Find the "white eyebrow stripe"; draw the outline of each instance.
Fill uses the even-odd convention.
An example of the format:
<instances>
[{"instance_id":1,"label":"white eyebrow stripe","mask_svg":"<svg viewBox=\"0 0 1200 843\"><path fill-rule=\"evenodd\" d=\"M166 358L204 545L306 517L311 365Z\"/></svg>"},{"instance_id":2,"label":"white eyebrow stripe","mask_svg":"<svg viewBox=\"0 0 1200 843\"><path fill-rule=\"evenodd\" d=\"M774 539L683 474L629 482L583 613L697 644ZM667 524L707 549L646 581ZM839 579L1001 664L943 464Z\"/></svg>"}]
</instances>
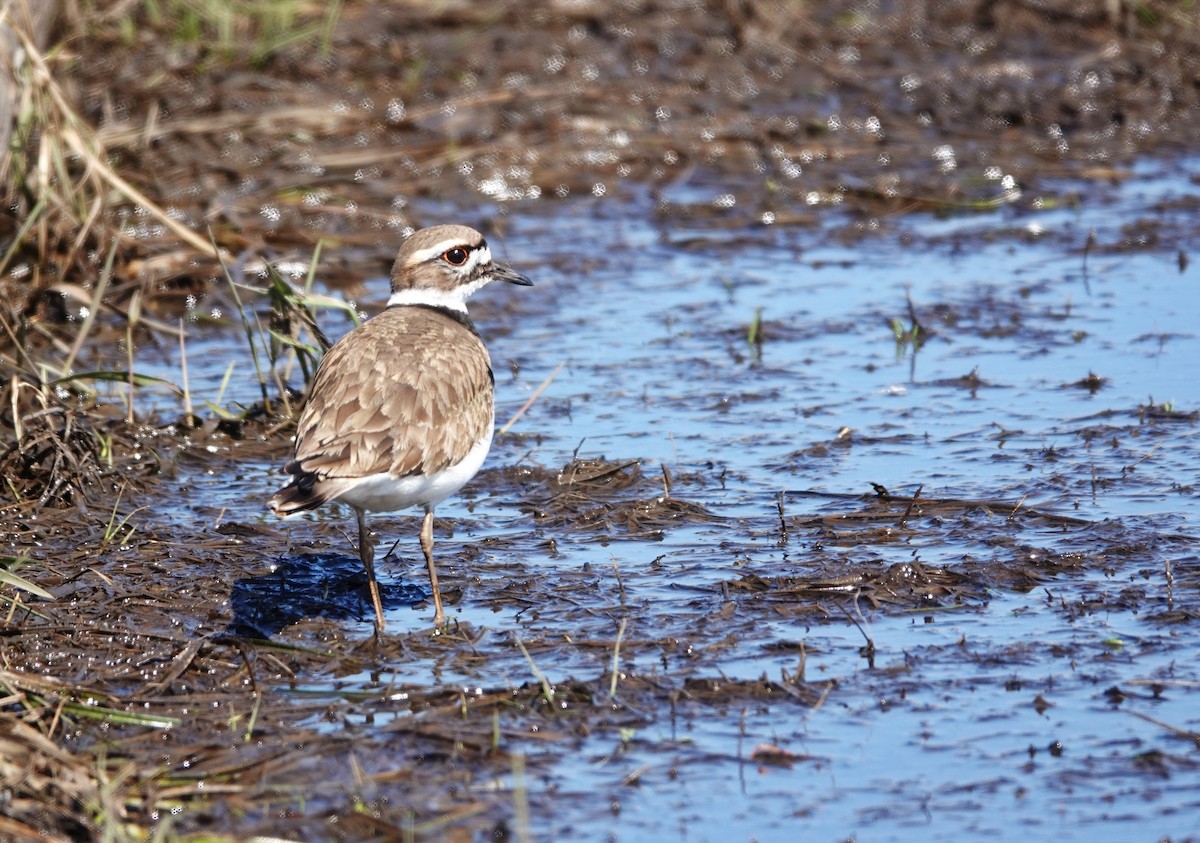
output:
<instances>
[{"instance_id":1,"label":"white eyebrow stripe","mask_svg":"<svg viewBox=\"0 0 1200 843\"><path fill-rule=\"evenodd\" d=\"M463 245L458 239L447 239L425 248L412 253L409 260L409 265L415 265L420 264L437 257L452 248Z\"/></svg>"},{"instance_id":2,"label":"white eyebrow stripe","mask_svg":"<svg viewBox=\"0 0 1200 843\"><path fill-rule=\"evenodd\" d=\"M413 265L429 261L456 247L475 251L473 247L456 238L447 238L422 249L416 250L409 258L409 263Z\"/></svg>"},{"instance_id":3,"label":"white eyebrow stripe","mask_svg":"<svg viewBox=\"0 0 1200 843\"><path fill-rule=\"evenodd\" d=\"M471 251L469 265L472 270L481 265L485 266L491 264L492 258L490 250L486 243Z\"/></svg>"},{"instance_id":4,"label":"white eyebrow stripe","mask_svg":"<svg viewBox=\"0 0 1200 843\"><path fill-rule=\"evenodd\" d=\"M409 261L409 265L418 265L439 257L447 251L454 248L463 248L468 250L470 258L467 265L473 270L476 266L489 264L492 259L490 248L485 243L477 247L473 247L463 243L457 239L446 239L432 246L417 251L412 254Z\"/></svg>"}]
</instances>

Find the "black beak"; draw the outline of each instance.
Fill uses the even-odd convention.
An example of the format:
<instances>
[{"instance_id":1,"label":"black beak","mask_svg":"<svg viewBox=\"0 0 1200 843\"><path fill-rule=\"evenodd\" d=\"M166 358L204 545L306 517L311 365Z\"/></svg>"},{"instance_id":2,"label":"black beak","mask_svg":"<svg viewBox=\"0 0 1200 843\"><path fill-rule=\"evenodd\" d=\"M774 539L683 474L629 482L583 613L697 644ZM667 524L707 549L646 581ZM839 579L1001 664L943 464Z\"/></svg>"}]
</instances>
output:
<instances>
[{"instance_id":1,"label":"black beak","mask_svg":"<svg viewBox=\"0 0 1200 843\"><path fill-rule=\"evenodd\" d=\"M492 276L494 280L499 280L506 281L513 284L523 286L532 286L533 282L530 279L514 270L506 265L496 264L492 271Z\"/></svg>"}]
</instances>

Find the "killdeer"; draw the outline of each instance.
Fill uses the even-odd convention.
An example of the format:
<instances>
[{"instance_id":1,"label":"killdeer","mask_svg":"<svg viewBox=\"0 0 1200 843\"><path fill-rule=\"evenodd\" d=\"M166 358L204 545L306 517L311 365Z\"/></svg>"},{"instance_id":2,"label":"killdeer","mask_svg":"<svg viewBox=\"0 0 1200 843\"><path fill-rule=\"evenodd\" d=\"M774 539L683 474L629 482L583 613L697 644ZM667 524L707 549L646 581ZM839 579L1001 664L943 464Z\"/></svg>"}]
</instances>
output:
<instances>
[{"instance_id":1,"label":"killdeer","mask_svg":"<svg viewBox=\"0 0 1200 843\"><path fill-rule=\"evenodd\" d=\"M494 427L494 379L487 350L467 314L465 299L495 279L527 287L532 281L508 267L495 263L482 233L462 225L441 225L417 231L401 246L391 274L391 294L385 310L345 335L325 354L314 377L297 426L294 458L283 469L294 477L267 504L276 515L284 518L336 499L348 503L357 514L360 557L365 568L379 631L385 623L374 567L374 549L366 521L366 512L394 511L420 505L424 510L420 541L428 571L437 627L445 622L433 552L433 515L435 506L459 490L478 471L489 450Z\"/></svg>"}]
</instances>

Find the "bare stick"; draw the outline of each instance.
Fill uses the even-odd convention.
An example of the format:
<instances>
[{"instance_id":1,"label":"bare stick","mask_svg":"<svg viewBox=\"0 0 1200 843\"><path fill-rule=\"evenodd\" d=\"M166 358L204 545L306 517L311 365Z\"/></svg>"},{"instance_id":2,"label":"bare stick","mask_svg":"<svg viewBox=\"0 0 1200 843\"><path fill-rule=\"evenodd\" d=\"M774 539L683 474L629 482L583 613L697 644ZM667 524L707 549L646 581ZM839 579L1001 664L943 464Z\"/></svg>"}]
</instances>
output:
<instances>
[{"instance_id":1,"label":"bare stick","mask_svg":"<svg viewBox=\"0 0 1200 843\"><path fill-rule=\"evenodd\" d=\"M563 361L552 371L534 391L522 406L499 431L500 435L506 433L537 399L540 395L550 384L565 365L565 361Z\"/></svg>"},{"instance_id":2,"label":"bare stick","mask_svg":"<svg viewBox=\"0 0 1200 843\"><path fill-rule=\"evenodd\" d=\"M781 534L780 544L785 546L788 542L788 532L785 514L785 493L781 491L777 493L776 502L780 525L780 536Z\"/></svg>"},{"instance_id":3,"label":"bare stick","mask_svg":"<svg viewBox=\"0 0 1200 843\"><path fill-rule=\"evenodd\" d=\"M97 280L92 301L84 318L81 327L61 368L61 375L65 376L69 374L98 313L103 305L103 299L112 275L112 269L118 247L118 239L114 237L104 265Z\"/></svg>"},{"instance_id":4,"label":"bare stick","mask_svg":"<svg viewBox=\"0 0 1200 843\"><path fill-rule=\"evenodd\" d=\"M1006 520L1011 523L1015 518L1018 511L1029 495L1022 495L1022 496L1014 506L1008 516Z\"/></svg>"},{"instance_id":5,"label":"bare stick","mask_svg":"<svg viewBox=\"0 0 1200 843\"><path fill-rule=\"evenodd\" d=\"M1133 462L1121 468L1123 473L1130 471L1139 464L1152 456L1167 439L1169 437L1164 437L1157 442L1145 453Z\"/></svg>"},{"instance_id":6,"label":"bare stick","mask_svg":"<svg viewBox=\"0 0 1200 843\"><path fill-rule=\"evenodd\" d=\"M613 656L611 672L610 693L610 699L614 698L617 690L619 665L619 652L627 624L627 618L621 618L613 651Z\"/></svg>"},{"instance_id":7,"label":"bare stick","mask_svg":"<svg viewBox=\"0 0 1200 843\"><path fill-rule=\"evenodd\" d=\"M625 602L625 591L620 574L617 560L614 554L611 558L617 582L622 604Z\"/></svg>"},{"instance_id":8,"label":"bare stick","mask_svg":"<svg viewBox=\"0 0 1200 843\"><path fill-rule=\"evenodd\" d=\"M1177 737L1188 739L1192 741L1198 746L1200 746L1200 733L1187 730L1167 723L1136 711L1128 711L1127 713L1143 720L1169 732Z\"/></svg>"},{"instance_id":9,"label":"bare stick","mask_svg":"<svg viewBox=\"0 0 1200 843\"><path fill-rule=\"evenodd\" d=\"M859 590L853 596L853 603L854 613L862 620L862 624L840 603L836 604L864 637L866 645L860 649L860 654L866 657L870 667L874 668L875 643L864 627L866 620L863 616L858 605Z\"/></svg>"},{"instance_id":10,"label":"bare stick","mask_svg":"<svg viewBox=\"0 0 1200 843\"><path fill-rule=\"evenodd\" d=\"M179 318L180 331L179 338L181 358L181 370L185 417L189 428L193 423L193 409L190 395L186 347L186 336L184 318Z\"/></svg>"},{"instance_id":11,"label":"bare stick","mask_svg":"<svg viewBox=\"0 0 1200 843\"><path fill-rule=\"evenodd\" d=\"M904 526L906 525L923 489L923 484L918 487L909 503L904 515L901 519L898 526Z\"/></svg>"},{"instance_id":12,"label":"bare stick","mask_svg":"<svg viewBox=\"0 0 1200 843\"><path fill-rule=\"evenodd\" d=\"M545 676L537 666L519 637L515 637L515 642L527 661L535 677L540 683L544 697L548 703L553 703L554 695L554 690ZM555 710L551 708L552 713Z\"/></svg>"}]
</instances>

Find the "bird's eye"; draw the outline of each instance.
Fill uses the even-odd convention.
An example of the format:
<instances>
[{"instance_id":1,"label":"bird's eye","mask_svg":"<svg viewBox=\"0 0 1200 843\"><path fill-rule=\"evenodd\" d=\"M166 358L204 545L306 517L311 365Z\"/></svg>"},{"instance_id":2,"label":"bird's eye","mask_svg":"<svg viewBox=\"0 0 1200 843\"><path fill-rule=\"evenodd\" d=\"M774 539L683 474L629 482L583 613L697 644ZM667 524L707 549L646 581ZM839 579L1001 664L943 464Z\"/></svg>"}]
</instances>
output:
<instances>
[{"instance_id":1,"label":"bird's eye","mask_svg":"<svg viewBox=\"0 0 1200 843\"><path fill-rule=\"evenodd\" d=\"M445 261L455 266L461 266L466 263L469 255L469 249L462 247L455 247L446 251L442 256Z\"/></svg>"}]
</instances>

